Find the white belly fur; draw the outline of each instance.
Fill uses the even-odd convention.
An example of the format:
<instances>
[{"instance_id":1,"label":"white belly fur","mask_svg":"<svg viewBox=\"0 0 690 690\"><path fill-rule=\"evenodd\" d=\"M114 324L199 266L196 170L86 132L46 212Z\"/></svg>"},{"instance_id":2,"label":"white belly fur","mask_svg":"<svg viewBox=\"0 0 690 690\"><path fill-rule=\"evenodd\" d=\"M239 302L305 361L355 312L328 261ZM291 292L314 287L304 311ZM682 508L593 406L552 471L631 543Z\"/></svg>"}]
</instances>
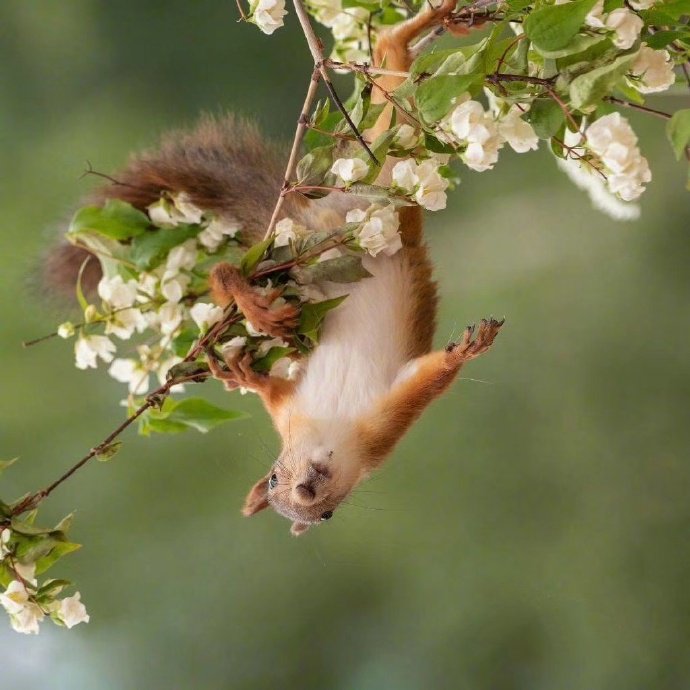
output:
<instances>
[{"instance_id":1,"label":"white belly fur","mask_svg":"<svg viewBox=\"0 0 690 690\"><path fill-rule=\"evenodd\" d=\"M388 391L398 372L407 360L409 319L407 315L411 298L412 283L404 256L401 252L392 257L365 257L364 265L374 276L353 284L341 285L327 282L325 289L329 297L345 294L349 295L342 305L327 316L319 344L306 362L306 370L302 375L294 401L294 410L313 419L350 419L366 414L374 402Z\"/></svg>"}]
</instances>

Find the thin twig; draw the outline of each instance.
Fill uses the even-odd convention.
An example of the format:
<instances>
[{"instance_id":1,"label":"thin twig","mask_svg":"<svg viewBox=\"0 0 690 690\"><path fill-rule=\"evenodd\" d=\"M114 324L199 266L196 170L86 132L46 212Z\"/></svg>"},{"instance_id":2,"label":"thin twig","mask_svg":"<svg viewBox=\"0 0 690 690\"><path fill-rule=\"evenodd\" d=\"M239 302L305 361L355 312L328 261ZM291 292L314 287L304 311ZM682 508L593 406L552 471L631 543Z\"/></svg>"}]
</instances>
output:
<instances>
[{"instance_id":1,"label":"thin twig","mask_svg":"<svg viewBox=\"0 0 690 690\"><path fill-rule=\"evenodd\" d=\"M103 452L122 433L147 410L159 404L168 394L171 388L175 385L191 381L199 381L204 374L196 374L176 379L171 379L147 396L146 402L142 405L100 442L56 480L42 490L28 496L13 508L12 517L34 509L58 487L91 460ZM232 313L235 305L228 305L225 317L203 336L182 361L190 362L195 360L204 352L206 348L213 344L224 331L233 321Z\"/></svg>"},{"instance_id":2,"label":"thin twig","mask_svg":"<svg viewBox=\"0 0 690 690\"><path fill-rule=\"evenodd\" d=\"M91 175L105 179L111 182L113 185L127 187L133 189L140 190L140 192L143 188L127 183L121 181L111 176L101 172L95 170L90 162L87 159L86 163L88 167L82 174L79 179L86 177L87 175Z\"/></svg>"},{"instance_id":3,"label":"thin twig","mask_svg":"<svg viewBox=\"0 0 690 690\"><path fill-rule=\"evenodd\" d=\"M378 166L379 162L371 150L354 123L337 93L330 79L327 69L323 48L311 25L308 15L303 5L301 0L293 0L295 11L307 41L315 66L320 72L326 86L332 99L340 111L353 132L359 143L367 153L372 161Z\"/></svg>"},{"instance_id":4,"label":"thin twig","mask_svg":"<svg viewBox=\"0 0 690 690\"><path fill-rule=\"evenodd\" d=\"M645 106L637 104L614 97L606 97L604 100L618 105L636 110L650 114L665 120L671 119L672 115L663 111L662 111Z\"/></svg>"},{"instance_id":5,"label":"thin twig","mask_svg":"<svg viewBox=\"0 0 690 690\"><path fill-rule=\"evenodd\" d=\"M308 124L311 107L316 94L317 89L320 78L320 71L315 68L312 74L303 106L299 117L295 134L285 174L282 188L275 206L264 237L266 241L273 233L275 224L284 202L285 196L290 186L290 181L295 171L297 163L297 159L300 149Z\"/></svg>"}]
</instances>

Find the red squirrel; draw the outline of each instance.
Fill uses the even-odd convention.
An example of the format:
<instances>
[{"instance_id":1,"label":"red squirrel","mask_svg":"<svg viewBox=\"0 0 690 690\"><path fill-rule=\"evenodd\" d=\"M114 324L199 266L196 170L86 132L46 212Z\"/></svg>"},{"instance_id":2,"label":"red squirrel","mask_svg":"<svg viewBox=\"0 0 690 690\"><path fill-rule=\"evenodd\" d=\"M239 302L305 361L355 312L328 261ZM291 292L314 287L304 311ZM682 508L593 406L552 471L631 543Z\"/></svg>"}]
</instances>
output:
<instances>
[{"instance_id":1,"label":"red squirrel","mask_svg":"<svg viewBox=\"0 0 690 690\"><path fill-rule=\"evenodd\" d=\"M247 359L227 359L225 369L210 358L211 372L231 389L241 386L259 394L284 444L278 458L249 491L242 512L249 517L269 506L292 521L291 532L297 536L315 524L329 519L342 500L385 459L426 406L448 388L464 364L488 350L504 321L483 319L477 332L469 326L459 340L438 351L432 351L438 297L422 233L422 213L417 205L400 209L401 250L392 256L364 257L364 266L373 276L351 285L325 283L322 288L329 298L348 293L347 299L327 316L319 345L306 359L298 379L291 381L255 372ZM243 240L250 246L263 238L283 178L282 157L252 126L229 116L221 120L206 118L192 133L168 133L158 150L138 155L117 177L119 184L99 189L88 202L97 203L116 197L144 210L163 193L186 193L196 206L241 223ZM295 325L297 315L293 307L269 310L271 299L256 292L235 266L222 262L213 268L210 278L212 297L221 307L233 300L256 328L271 335L282 335ZM408 70L412 61L409 42L427 28L443 23L455 6L455 1L445 0L438 9L429 5L416 16L384 32L375 46L374 64L396 72ZM362 201L336 191L318 201L288 193L281 212L314 232L343 226L346 211ZM72 286L87 250L64 244L47 257L47 273L53 285ZM377 79L372 99L380 103L403 79L387 73ZM369 136L370 140L389 127L392 105L387 104ZM91 261L81 281L95 285L99 278L97 262ZM386 183L390 165L384 165L378 182Z\"/></svg>"}]
</instances>

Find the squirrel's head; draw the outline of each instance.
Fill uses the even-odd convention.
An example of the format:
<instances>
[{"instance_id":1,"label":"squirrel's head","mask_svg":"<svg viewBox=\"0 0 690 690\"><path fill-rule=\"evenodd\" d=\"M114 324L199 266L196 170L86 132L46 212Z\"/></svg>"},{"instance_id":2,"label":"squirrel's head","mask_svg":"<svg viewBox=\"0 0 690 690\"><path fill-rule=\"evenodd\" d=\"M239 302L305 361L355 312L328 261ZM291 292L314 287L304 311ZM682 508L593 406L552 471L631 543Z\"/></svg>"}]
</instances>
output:
<instances>
[{"instance_id":1,"label":"squirrel's head","mask_svg":"<svg viewBox=\"0 0 690 690\"><path fill-rule=\"evenodd\" d=\"M267 474L254 485L247 496L242 512L246 516L250 516L270 506L280 514L293 521L291 531L293 535L299 535L315 524L319 524L330 519L339 505L364 476L356 443L356 434L347 432L347 423L335 429L326 424L311 423L301 424L285 437L283 449Z\"/></svg>"}]
</instances>

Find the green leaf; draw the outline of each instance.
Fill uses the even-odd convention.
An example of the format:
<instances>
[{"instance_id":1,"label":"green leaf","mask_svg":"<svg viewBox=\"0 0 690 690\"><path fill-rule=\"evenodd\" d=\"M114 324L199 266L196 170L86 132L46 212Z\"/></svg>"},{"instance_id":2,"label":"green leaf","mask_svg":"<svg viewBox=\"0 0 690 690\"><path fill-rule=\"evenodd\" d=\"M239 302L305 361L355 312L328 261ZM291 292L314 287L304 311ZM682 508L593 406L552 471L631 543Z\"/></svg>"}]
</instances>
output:
<instances>
[{"instance_id":1,"label":"green leaf","mask_svg":"<svg viewBox=\"0 0 690 690\"><path fill-rule=\"evenodd\" d=\"M201 229L199 225L180 225L173 228L162 228L148 231L134 238L131 245L130 259L139 270L151 270L160 264L174 247L197 235Z\"/></svg>"},{"instance_id":2,"label":"green leaf","mask_svg":"<svg viewBox=\"0 0 690 690\"><path fill-rule=\"evenodd\" d=\"M304 335L313 342L317 344L320 327L328 312L334 309L338 306L346 299L347 295L342 296L317 303L307 303L302 306L297 332Z\"/></svg>"},{"instance_id":3,"label":"green leaf","mask_svg":"<svg viewBox=\"0 0 690 690\"><path fill-rule=\"evenodd\" d=\"M596 0L576 0L572 2L559 5L546 5L534 11L528 15L523 23L524 31L538 49L550 51L565 48L582 27L586 16L596 4Z\"/></svg>"},{"instance_id":4,"label":"green leaf","mask_svg":"<svg viewBox=\"0 0 690 690\"><path fill-rule=\"evenodd\" d=\"M89 232L94 232L112 239L120 241L129 239L142 234L151 226L148 216L127 203L116 199L109 199L102 207L94 206L85 207L78 210L72 220L69 230L70 234L79 234Z\"/></svg>"},{"instance_id":5,"label":"green leaf","mask_svg":"<svg viewBox=\"0 0 690 690\"><path fill-rule=\"evenodd\" d=\"M73 584L71 581L62 579L53 579L48 581L37 590L36 597L39 600L52 600L65 589Z\"/></svg>"},{"instance_id":6,"label":"green leaf","mask_svg":"<svg viewBox=\"0 0 690 690\"><path fill-rule=\"evenodd\" d=\"M175 433L192 428L205 433L224 422L245 418L245 413L220 408L201 398L188 398L178 402L168 398L163 405L162 410L148 410L142 417L146 416L146 431L140 432L147 436L150 432L162 433Z\"/></svg>"},{"instance_id":7,"label":"green leaf","mask_svg":"<svg viewBox=\"0 0 690 690\"><path fill-rule=\"evenodd\" d=\"M250 275L263 258L266 252L273 242L273 237L270 237L254 245L248 249L241 260L240 267L245 276Z\"/></svg>"},{"instance_id":8,"label":"green leaf","mask_svg":"<svg viewBox=\"0 0 690 690\"><path fill-rule=\"evenodd\" d=\"M114 441L106 446L102 449L96 454L96 460L103 462L107 462L118 453L122 446L123 442L121 441Z\"/></svg>"},{"instance_id":9,"label":"green leaf","mask_svg":"<svg viewBox=\"0 0 690 690\"><path fill-rule=\"evenodd\" d=\"M81 544L74 543L66 541L58 541L48 553L36 560L36 574L39 575L46 571L56 562L63 557L81 548Z\"/></svg>"},{"instance_id":10,"label":"green leaf","mask_svg":"<svg viewBox=\"0 0 690 690\"><path fill-rule=\"evenodd\" d=\"M325 260L303 269L303 274L307 276L310 282L329 281L339 283L353 283L372 275L363 265L361 256L347 255L331 259Z\"/></svg>"},{"instance_id":11,"label":"green leaf","mask_svg":"<svg viewBox=\"0 0 690 690\"><path fill-rule=\"evenodd\" d=\"M651 35L645 36L645 43L651 48L658 50L664 48L674 41L681 40L688 37L688 31L668 30L663 31L659 31Z\"/></svg>"},{"instance_id":12,"label":"green leaf","mask_svg":"<svg viewBox=\"0 0 690 690\"><path fill-rule=\"evenodd\" d=\"M610 63L603 65L577 77L571 82L569 92L571 104L575 108L580 110L589 106L595 105L611 92L620 81L636 57L636 53L620 56Z\"/></svg>"},{"instance_id":13,"label":"green leaf","mask_svg":"<svg viewBox=\"0 0 690 690\"><path fill-rule=\"evenodd\" d=\"M318 185L323 182L324 177L328 174L333 163L333 151L335 142L333 141L326 145L315 148L305 155L297 164L296 173L298 184L303 185Z\"/></svg>"},{"instance_id":14,"label":"green leaf","mask_svg":"<svg viewBox=\"0 0 690 690\"><path fill-rule=\"evenodd\" d=\"M471 74L469 75L444 75L425 80L417 89L417 106L425 121L431 123L441 120L453 107L459 97L468 92L472 93L482 85L483 75Z\"/></svg>"},{"instance_id":15,"label":"green leaf","mask_svg":"<svg viewBox=\"0 0 690 690\"><path fill-rule=\"evenodd\" d=\"M426 149L432 152L446 154L455 154L455 148L448 144L441 142L434 136L425 131L424 136L424 145Z\"/></svg>"},{"instance_id":16,"label":"green leaf","mask_svg":"<svg viewBox=\"0 0 690 690\"><path fill-rule=\"evenodd\" d=\"M176 356L181 357L186 357L192 346L198 338L198 332L191 328L186 328L171 342L171 347Z\"/></svg>"},{"instance_id":17,"label":"green leaf","mask_svg":"<svg viewBox=\"0 0 690 690\"><path fill-rule=\"evenodd\" d=\"M555 135L564 123L565 117L563 110L556 102L550 99L537 99L533 103L529 113L529 120L535 132L540 139L548 139Z\"/></svg>"},{"instance_id":18,"label":"green leaf","mask_svg":"<svg viewBox=\"0 0 690 690\"><path fill-rule=\"evenodd\" d=\"M683 109L677 111L668 122L666 128L667 136L673 148L677 160L681 159L685 153L686 148L690 143L690 109Z\"/></svg>"},{"instance_id":19,"label":"green leaf","mask_svg":"<svg viewBox=\"0 0 690 690\"><path fill-rule=\"evenodd\" d=\"M269 373L273 365L280 359L296 351L295 348L287 347L272 347L266 355L254 361L251 368L260 373Z\"/></svg>"},{"instance_id":20,"label":"green leaf","mask_svg":"<svg viewBox=\"0 0 690 690\"><path fill-rule=\"evenodd\" d=\"M0 585L4 590L15 578L15 574L10 568L8 564L4 561L0 561Z\"/></svg>"},{"instance_id":21,"label":"green leaf","mask_svg":"<svg viewBox=\"0 0 690 690\"><path fill-rule=\"evenodd\" d=\"M22 562L33 563L47 557L61 540L50 534L43 534L45 535L24 536L17 542L16 552L17 558Z\"/></svg>"}]
</instances>

